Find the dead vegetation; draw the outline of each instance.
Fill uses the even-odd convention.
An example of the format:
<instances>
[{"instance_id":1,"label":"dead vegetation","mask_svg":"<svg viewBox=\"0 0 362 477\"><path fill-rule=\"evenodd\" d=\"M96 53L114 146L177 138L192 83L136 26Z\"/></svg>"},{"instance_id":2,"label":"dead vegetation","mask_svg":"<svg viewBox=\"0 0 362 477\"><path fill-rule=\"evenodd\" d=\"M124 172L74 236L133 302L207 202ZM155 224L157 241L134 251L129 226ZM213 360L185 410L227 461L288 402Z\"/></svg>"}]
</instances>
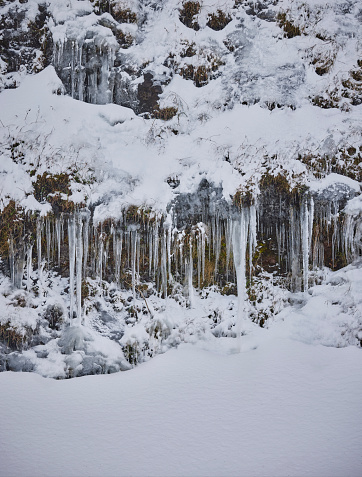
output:
<instances>
[{"instance_id":1,"label":"dead vegetation","mask_svg":"<svg viewBox=\"0 0 362 477\"><path fill-rule=\"evenodd\" d=\"M23 346L26 341L26 336L18 330L16 328L12 327L10 321L0 325L0 341L7 345L10 349L19 351L23 349Z\"/></svg>"},{"instance_id":2,"label":"dead vegetation","mask_svg":"<svg viewBox=\"0 0 362 477\"><path fill-rule=\"evenodd\" d=\"M187 41L183 42L184 47L180 54L181 58L185 58L186 57L190 58L196 55L197 52L195 47L196 47L195 43L194 42L190 43Z\"/></svg>"},{"instance_id":3,"label":"dead vegetation","mask_svg":"<svg viewBox=\"0 0 362 477\"><path fill-rule=\"evenodd\" d=\"M12 199L8 204L2 211L0 214L0 257L8 257L9 253L9 239L12 238L14 242L18 242L23 239L24 233L24 221L25 215L23 209Z\"/></svg>"},{"instance_id":4,"label":"dead vegetation","mask_svg":"<svg viewBox=\"0 0 362 477\"><path fill-rule=\"evenodd\" d=\"M104 13L108 13L119 23L137 23L137 14L129 8L125 8L122 4L120 4L114 0L90 0L94 5L94 9L96 14L101 15Z\"/></svg>"},{"instance_id":5,"label":"dead vegetation","mask_svg":"<svg viewBox=\"0 0 362 477\"><path fill-rule=\"evenodd\" d=\"M302 32L298 25L295 25L288 16L289 15L285 12L280 12L277 16L277 20L279 27L281 27L284 31L284 35L285 37L290 39L297 36L300 36Z\"/></svg>"},{"instance_id":6,"label":"dead vegetation","mask_svg":"<svg viewBox=\"0 0 362 477\"><path fill-rule=\"evenodd\" d=\"M301 155L297 158L308 167L309 171L311 171L316 178L321 178L330 173L337 173L353 179L359 182L362 182L362 145L357 148L353 146L340 148L334 155L325 155L311 154Z\"/></svg>"},{"instance_id":7,"label":"dead vegetation","mask_svg":"<svg viewBox=\"0 0 362 477\"><path fill-rule=\"evenodd\" d=\"M232 19L230 15L229 14L225 14L222 10L218 9L216 13L213 13L208 16L207 26L212 29L216 31L218 31L222 30L230 23Z\"/></svg>"},{"instance_id":8,"label":"dead vegetation","mask_svg":"<svg viewBox=\"0 0 362 477\"><path fill-rule=\"evenodd\" d=\"M33 184L34 196L39 202L48 202L52 207L55 214L62 212L72 213L75 209L75 203L68 199L71 193L70 184L70 177L68 173L52 174L46 172L41 175L37 175L36 180Z\"/></svg>"},{"instance_id":9,"label":"dead vegetation","mask_svg":"<svg viewBox=\"0 0 362 477\"><path fill-rule=\"evenodd\" d=\"M154 110L153 116L157 119L161 119L162 120L167 121L171 119L176 115L178 111L176 107L170 106L172 107L159 108Z\"/></svg>"},{"instance_id":10,"label":"dead vegetation","mask_svg":"<svg viewBox=\"0 0 362 477\"><path fill-rule=\"evenodd\" d=\"M322 95L318 95L312 98L311 97L311 102L315 105L324 109L337 108L348 111L351 106L356 106L362 104L362 60L358 60L356 67L349 71L348 76L338 82L338 84L332 89L328 90Z\"/></svg>"},{"instance_id":11,"label":"dead vegetation","mask_svg":"<svg viewBox=\"0 0 362 477\"><path fill-rule=\"evenodd\" d=\"M200 13L201 7L200 3L196 1L188 1L184 2L180 11L179 19L184 25L197 31L201 28L195 17Z\"/></svg>"},{"instance_id":12,"label":"dead vegetation","mask_svg":"<svg viewBox=\"0 0 362 477\"><path fill-rule=\"evenodd\" d=\"M206 64L202 64L195 66L192 64L186 64L179 68L177 71L184 79L188 79L193 81L196 87L200 87L205 86L208 82L214 78L220 66L224 64L220 58L209 53L204 59Z\"/></svg>"}]
</instances>

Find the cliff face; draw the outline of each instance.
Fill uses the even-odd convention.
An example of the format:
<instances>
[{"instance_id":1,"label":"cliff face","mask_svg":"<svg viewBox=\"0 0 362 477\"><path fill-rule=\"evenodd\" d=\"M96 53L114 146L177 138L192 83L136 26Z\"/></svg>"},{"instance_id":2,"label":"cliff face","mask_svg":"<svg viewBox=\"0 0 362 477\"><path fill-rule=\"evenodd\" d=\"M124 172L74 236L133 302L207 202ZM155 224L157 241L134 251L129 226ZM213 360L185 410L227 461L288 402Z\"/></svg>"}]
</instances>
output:
<instances>
[{"instance_id":1,"label":"cliff face","mask_svg":"<svg viewBox=\"0 0 362 477\"><path fill-rule=\"evenodd\" d=\"M268 327L290 315L297 322L315 301L320 331L308 339L333 346L362 345L362 311L356 285L361 281L359 263L362 233L360 188L362 143L360 134L362 115L361 12L359 2L255 2L103 1L0 1L1 221L0 244L2 313L0 317L1 369L30 370L58 378L125 369L183 341L228 336L238 337L253 332L253 326ZM331 322L326 325L323 301L332 303L336 295Z\"/></svg>"}]
</instances>

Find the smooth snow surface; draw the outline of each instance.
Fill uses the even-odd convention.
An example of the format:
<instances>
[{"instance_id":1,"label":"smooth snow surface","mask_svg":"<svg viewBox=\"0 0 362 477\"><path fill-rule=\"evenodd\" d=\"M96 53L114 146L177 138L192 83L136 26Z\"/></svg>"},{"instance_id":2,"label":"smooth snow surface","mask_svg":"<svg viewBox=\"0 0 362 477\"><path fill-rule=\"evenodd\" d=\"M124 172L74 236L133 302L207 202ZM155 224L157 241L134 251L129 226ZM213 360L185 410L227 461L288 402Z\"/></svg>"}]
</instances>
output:
<instances>
[{"instance_id":1,"label":"smooth snow surface","mask_svg":"<svg viewBox=\"0 0 362 477\"><path fill-rule=\"evenodd\" d=\"M361 350L354 347L339 349L305 344L287 339L262 340L259 347L237 354L228 354L232 340L220 337L218 350L204 350L192 345L183 345L128 372L60 381L45 379L34 373L0 373L2 415L0 435L0 476L43 476L242 476L360 476L362 460L362 407Z\"/></svg>"}]
</instances>

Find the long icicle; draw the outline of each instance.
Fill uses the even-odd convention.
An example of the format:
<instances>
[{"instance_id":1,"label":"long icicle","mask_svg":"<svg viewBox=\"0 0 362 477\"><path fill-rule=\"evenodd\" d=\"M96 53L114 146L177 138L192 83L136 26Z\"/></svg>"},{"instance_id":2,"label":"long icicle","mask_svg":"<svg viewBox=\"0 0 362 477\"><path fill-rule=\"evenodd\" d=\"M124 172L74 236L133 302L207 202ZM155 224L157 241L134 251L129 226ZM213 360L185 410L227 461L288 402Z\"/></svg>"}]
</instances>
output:
<instances>
[{"instance_id":1,"label":"long icicle","mask_svg":"<svg viewBox=\"0 0 362 477\"><path fill-rule=\"evenodd\" d=\"M234 263L236 272L238 299L238 312L235 326L237 342L237 351L240 351L240 344L242 324L246 317L246 311L245 307L246 297L246 256L248 232L248 228L250 219L249 210L242 209L239 217L233 221L232 240Z\"/></svg>"},{"instance_id":2,"label":"long icicle","mask_svg":"<svg viewBox=\"0 0 362 477\"><path fill-rule=\"evenodd\" d=\"M76 240L75 233L75 220L74 215L68 219L68 231L69 253L69 274L70 292L69 290L70 296L70 323L72 324L73 319L74 307L74 282L75 260L75 244Z\"/></svg>"},{"instance_id":3,"label":"long icicle","mask_svg":"<svg viewBox=\"0 0 362 477\"><path fill-rule=\"evenodd\" d=\"M39 273L41 272L41 268L42 256L41 250L42 230L42 218L38 217L37 222L36 228L37 238L37 253L38 265L38 269Z\"/></svg>"},{"instance_id":4,"label":"long icicle","mask_svg":"<svg viewBox=\"0 0 362 477\"><path fill-rule=\"evenodd\" d=\"M77 316L76 323L79 327L82 323L82 317L81 294L82 285L83 265L83 224L82 217L80 213L78 213L76 219L76 288L77 310Z\"/></svg>"},{"instance_id":5,"label":"long icicle","mask_svg":"<svg viewBox=\"0 0 362 477\"><path fill-rule=\"evenodd\" d=\"M26 282L27 286L27 291L29 292L31 288L31 281L32 263L32 250L33 246L31 245L29 245L27 251L27 278Z\"/></svg>"},{"instance_id":6,"label":"long icicle","mask_svg":"<svg viewBox=\"0 0 362 477\"><path fill-rule=\"evenodd\" d=\"M301 214L301 222L302 246L303 275L303 289L305 293L308 290L309 254L310 238L309 240L310 232L310 226L309 222L310 220L307 199L304 199Z\"/></svg>"},{"instance_id":7,"label":"long icicle","mask_svg":"<svg viewBox=\"0 0 362 477\"><path fill-rule=\"evenodd\" d=\"M189 254L188 275L188 287L189 303L189 307L192 308L194 307L194 299L193 278L193 266L192 245L192 236L190 233L189 242Z\"/></svg>"}]
</instances>

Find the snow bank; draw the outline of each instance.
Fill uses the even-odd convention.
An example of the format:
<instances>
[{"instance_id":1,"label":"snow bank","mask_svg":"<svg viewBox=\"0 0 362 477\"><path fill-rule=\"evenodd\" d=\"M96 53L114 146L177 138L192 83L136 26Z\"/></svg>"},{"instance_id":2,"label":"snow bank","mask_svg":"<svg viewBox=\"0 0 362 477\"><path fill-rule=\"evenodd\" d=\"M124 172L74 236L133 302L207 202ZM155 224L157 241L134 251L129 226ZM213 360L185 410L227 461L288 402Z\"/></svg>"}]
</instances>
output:
<instances>
[{"instance_id":1,"label":"snow bank","mask_svg":"<svg viewBox=\"0 0 362 477\"><path fill-rule=\"evenodd\" d=\"M355 348L338 349L307 345L283 339L266 342L252 351L234 355L204 351L190 345L184 345L129 372L63 381L46 380L34 374L16 373L0 373L1 405L4 411L0 433L0 444L3 452L0 467L0 475L5 476L103 476L231 476L304 476L356 477L360 475L362 435L360 423L362 418L360 369L362 364L361 352Z\"/></svg>"}]
</instances>

